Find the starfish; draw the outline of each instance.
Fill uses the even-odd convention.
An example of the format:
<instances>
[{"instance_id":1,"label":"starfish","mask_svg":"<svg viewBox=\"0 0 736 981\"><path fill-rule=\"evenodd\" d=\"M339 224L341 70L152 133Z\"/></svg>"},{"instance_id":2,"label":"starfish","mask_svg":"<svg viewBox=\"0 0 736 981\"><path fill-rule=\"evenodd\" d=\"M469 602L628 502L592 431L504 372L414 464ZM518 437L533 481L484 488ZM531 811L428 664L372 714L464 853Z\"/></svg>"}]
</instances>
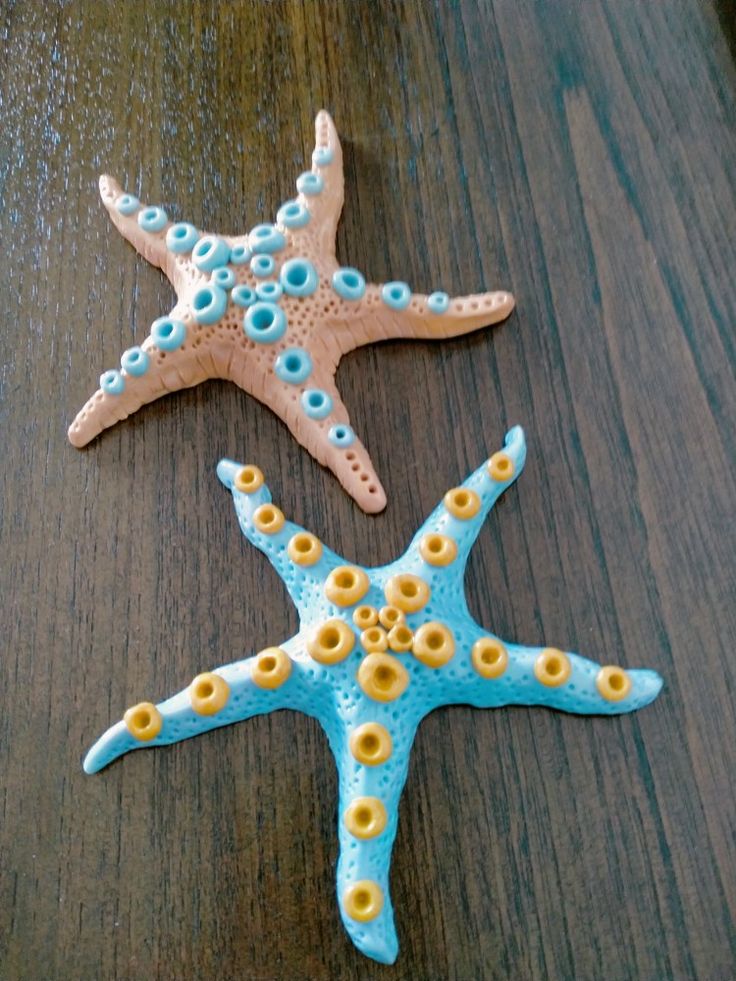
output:
<instances>
[{"instance_id":1,"label":"starfish","mask_svg":"<svg viewBox=\"0 0 736 981\"><path fill-rule=\"evenodd\" d=\"M163 395L214 378L229 379L264 403L282 418L298 441L321 463L331 469L355 501L367 512L379 512L387 501L368 454L355 435L333 378L341 357L360 346L391 338L441 339L463 334L505 319L514 307L514 297L505 291L449 298L446 293L413 294L406 283L367 284L358 269L338 266L334 240L344 198L342 150L333 121L325 110L316 116L316 140L311 170L301 174L296 183L298 196L280 207L274 224L259 224L243 236L204 234L187 222L172 224L162 207L143 205L108 176L100 177L101 198L119 232L150 262L163 270L177 292L177 303L167 316L155 320L143 345L124 351L120 368L103 372L99 389L88 401L69 428L70 443L81 448L105 429Z\"/></svg>"},{"instance_id":2,"label":"starfish","mask_svg":"<svg viewBox=\"0 0 736 981\"><path fill-rule=\"evenodd\" d=\"M448 492L397 560L381 568L362 568L329 550L317 537L284 518L257 467L222 460L216 469L221 482L231 490L242 533L271 560L297 608L301 625L295 637L244 660L198 675L187 688L157 706L147 701L134 706L94 744L83 762L86 773L96 772L130 749L173 743L218 727L281 709L293 709L318 719L325 731L339 771L339 834L341 850L337 870L339 908L346 930L360 951L380 962L393 963L399 950L389 892L389 864L397 827L399 798L407 776L410 749L420 720L438 706L460 704L490 709L511 704L546 706L577 714L614 714L633 711L653 701L663 684L656 672L598 665L576 654L552 648L531 648L503 641L471 619L462 584L470 550L495 499L518 477L526 456L524 433L518 425L507 434L503 447L459 486Z\"/></svg>"}]
</instances>

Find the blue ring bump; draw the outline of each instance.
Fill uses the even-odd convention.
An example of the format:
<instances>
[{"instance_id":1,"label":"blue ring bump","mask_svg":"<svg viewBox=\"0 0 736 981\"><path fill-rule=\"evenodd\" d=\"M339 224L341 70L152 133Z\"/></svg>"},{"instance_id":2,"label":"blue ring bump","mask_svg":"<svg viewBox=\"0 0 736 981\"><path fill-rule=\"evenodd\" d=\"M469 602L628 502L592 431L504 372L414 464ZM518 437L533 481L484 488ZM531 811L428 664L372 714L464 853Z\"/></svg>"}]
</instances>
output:
<instances>
[{"instance_id":1,"label":"blue ring bump","mask_svg":"<svg viewBox=\"0 0 736 981\"><path fill-rule=\"evenodd\" d=\"M332 410L333 405L333 401L330 395L321 389L307 389L302 393L301 400L302 409L309 418L314 419L323 419L329 415Z\"/></svg>"},{"instance_id":2,"label":"blue ring bump","mask_svg":"<svg viewBox=\"0 0 736 981\"><path fill-rule=\"evenodd\" d=\"M277 213L277 221L285 227L291 229L304 227L310 220L311 216L307 208L301 203L295 200L291 200L284 203L279 209Z\"/></svg>"},{"instance_id":3,"label":"blue ring bump","mask_svg":"<svg viewBox=\"0 0 736 981\"><path fill-rule=\"evenodd\" d=\"M261 300L274 302L278 302L283 294L283 290L280 284L275 281L270 280L257 283L255 288L256 296Z\"/></svg>"},{"instance_id":4,"label":"blue ring bump","mask_svg":"<svg viewBox=\"0 0 736 981\"><path fill-rule=\"evenodd\" d=\"M144 375L148 369L150 361L148 354L140 347L137 346L125 351L121 357L121 367L128 375L136 377Z\"/></svg>"},{"instance_id":5,"label":"blue ring bump","mask_svg":"<svg viewBox=\"0 0 736 981\"><path fill-rule=\"evenodd\" d=\"M244 284L237 284L232 290L230 295L233 303L239 307L246 308L253 304L256 300L256 293L252 288Z\"/></svg>"},{"instance_id":6,"label":"blue ring bump","mask_svg":"<svg viewBox=\"0 0 736 981\"><path fill-rule=\"evenodd\" d=\"M270 253L277 252L283 249L286 244L286 240L282 232L280 231L272 224L264 223L256 226L249 232L248 239L248 245L253 253Z\"/></svg>"},{"instance_id":7,"label":"blue ring bump","mask_svg":"<svg viewBox=\"0 0 736 981\"><path fill-rule=\"evenodd\" d=\"M311 373L313 367L311 358L306 350L299 348L289 348L280 353L275 362L274 371L281 380L293 385L300 384L308 378Z\"/></svg>"},{"instance_id":8,"label":"blue ring bump","mask_svg":"<svg viewBox=\"0 0 736 981\"><path fill-rule=\"evenodd\" d=\"M165 227L168 220L168 216L163 208L156 206L148 206L138 213L138 225L145 231L153 233L161 231Z\"/></svg>"},{"instance_id":9,"label":"blue ring bump","mask_svg":"<svg viewBox=\"0 0 736 981\"><path fill-rule=\"evenodd\" d=\"M331 148L327 146L316 147L312 154L312 161L315 166L324 166L329 165L332 161L334 156Z\"/></svg>"},{"instance_id":10,"label":"blue ring bump","mask_svg":"<svg viewBox=\"0 0 736 981\"><path fill-rule=\"evenodd\" d=\"M332 287L337 294L344 299L352 301L360 300L365 295L366 283L364 277L358 270L350 267L343 267L335 271L332 277Z\"/></svg>"},{"instance_id":11,"label":"blue ring bump","mask_svg":"<svg viewBox=\"0 0 736 981\"><path fill-rule=\"evenodd\" d=\"M201 271L210 272L214 269L227 264L230 256L230 249L226 242L217 236L213 235L206 235L199 239L192 252L192 258L195 266Z\"/></svg>"},{"instance_id":12,"label":"blue ring bump","mask_svg":"<svg viewBox=\"0 0 736 981\"><path fill-rule=\"evenodd\" d=\"M210 282L227 291L233 288L236 280L234 271L226 266L215 268L211 273Z\"/></svg>"},{"instance_id":13,"label":"blue ring bump","mask_svg":"<svg viewBox=\"0 0 736 981\"><path fill-rule=\"evenodd\" d=\"M297 179L296 186L299 192L308 196L319 194L323 190L324 182L321 176L311 171L303 172Z\"/></svg>"},{"instance_id":14,"label":"blue ring bump","mask_svg":"<svg viewBox=\"0 0 736 981\"><path fill-rule=\"evenodd\" d=\"M151 328L151 337L156 346L163 351L170 352L179 348L183 343L186 337L186 325L180 320L168 317L162 317L154 321Z\"/></svg>"},{"instance_id":15,"label":"blue ring bump","mask_svg":"<svg viewBox=\"0 0 736 981\"><path fill-rule=\"evenodd\" d=\"M275 261L272 256L263 254L253 256L250 262L250 268L253 274L258 278L264 278L271 275L274 271L275 267Z\"/></svg>"},{"instance_id":16,"label":"blue ring bump","mask_svg":"<svg viewBox=\"0 0 736 981\"><path fill-rule=\"evenodd\" d=\"M381 290L381 296L385 304L393 309L402 310L408 306L411 299L411 291L409 287L405 282L395 281L384 284Z\"/></svg>"},{"instance_id":17,"label":"blue ring bump","mask_svg":"<svg viewBox=\"0 0 736 981\"><path fill-rule=\"evenodd\" d=\"M140 207L140 200L135 196L128 193L124 193L117 198L115 205L119 213L125 216L130 216Z\"/></svg>"},{"instance_id":18,"label":"blue ring bump","mask_svg":"<svg viewBox=\"0 0 736 981\"><path fill-rule=\"evenodd\" d=\"M99 378L100 387L105 394L112 395L121 395L125 388L125 382L121 373L117 370L113 369L104 372Z\"/></svg>"},{"instance_id":19,"label":"blue ring bump","mask_svg":"<svg viewBox=\"0 0 736 981\"><path fill-rule=\"evenodd\" d=\"M280 339L286 331L287 324L286 317L282 309L275 304L259 300L247 309L244 320L244 331L249 338L257 343L270 344Z\"/></svg>"},{"instance_id":20,"label":"blue ring bump","mask_svg":"<svg viewBox=\"0 0 736 981\"><path fill-rule=\"evenodd\" d=\"M319 278L316 270L311 262L302 258L294 258L284 263L280 270L279 278L284 291L291 296L303 297L311 295L318 288Z\"/></svg>"},{"instance_id":21,"label":"blue ring bump","mask_svg":"<svg viewBox=\"0 0 736 981\"><path fill-rule=\"evenodd\" d=\"M189 252L199 239L199 232L194 226L186 222L181 222L173 225L168 229L166 237L166 243L168 250L176 254L180 254Z\"/></svg>"},{"instance_id":22,"label":"blue ring bump","mask_svg":"<svg viewBox=\"0 0 736 981\"><path fill-rule=\"evenodd\" d=\"M354 432L350 426L346 424L338 424L331 427L328 433L328 438L331 443L338 447L346 447L351 445L355 440L355 436Z\"/></svg>"},{"instance_id":23,"label":"blue ring bump","mask_svg":"<svg viewBox=\"0 0 736 981\"><path fill-rule=\"evenodd\" d=\"M428 308L431 313L439 315L445 313L449 306L449 297L447 293L439 291L433 293L428 297L427 304Z\"/></svg>"},{"instance_id":24,"label":"blue ring bump","mask_svg":"<svg viewBox=\"0 0 736 981\"><path fill-rule=\"evenodd\" d=\"M245 243L238 243L231 248L230 255L230 262L235 265L243 265L249 263L252 257L252 253Z\"/></svg>"},{"instance_id":25,"label":"blue ring bump","mask_svg":"<svg viewBox=\"0 0 736 981\"><path fill-rule=\"evenodd\" d=\"M225 312L227 305L227 293L214 283L209 283L197 290L192 298L193 314L196 321L201 324L210 325L219 321Z\"/></svg>"}]
</instances>

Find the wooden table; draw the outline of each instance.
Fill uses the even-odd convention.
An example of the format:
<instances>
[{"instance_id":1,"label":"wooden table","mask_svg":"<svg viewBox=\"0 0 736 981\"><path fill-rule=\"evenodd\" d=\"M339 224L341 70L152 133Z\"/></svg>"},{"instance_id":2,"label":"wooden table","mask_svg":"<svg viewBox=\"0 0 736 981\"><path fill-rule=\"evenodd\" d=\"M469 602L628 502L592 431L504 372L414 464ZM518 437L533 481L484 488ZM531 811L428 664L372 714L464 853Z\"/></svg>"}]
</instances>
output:
<instances>
[{"instance_id":1,"label":"wooden table","mask_svg":"<svg viewBox=\"0 0 736 981\"><path fill-rule=\"evenodd\" d=\"M497 2L114 3L6 1L0 9L0 242L2 246L2 637L0 711L0 979L106 979L732 979L736 974L736 574L736 383L735 31L733 4L716 0ZM312 720L282 712L163 750L132 755L91 779L80 770L84 750L130 703L178 691L194 674L290 636L296 616L267 560L244 542L214 467L223 454L259 463L285 510L341 551L371 565L392 559L442 493L483 460L516 421L528 431L527 472L495 510L473 553L467 579L472 613L505 637L564 646L603 661L656 668L667 684L656 704L631 717L584 719L536 709L439 710L420 729L402 808L391 881L402 952L392 969L358 955L341 928L334 897L336 781L326 741ZM195 224L239 232L272 215L310 155L314 112L330 108L344 137L347 195L337 254L375 280L402 277L419 289L511 288L519 306L505 325L445 344L395 343L363 349L343 361L337 380L390 496L385 513L367 518L265 408L230 385L215 381L156 403L77 452L65 430L100 375L172 304L172 289L114 232L97 197L96 177L104 170Z\"/></svg>"}]
</instances>

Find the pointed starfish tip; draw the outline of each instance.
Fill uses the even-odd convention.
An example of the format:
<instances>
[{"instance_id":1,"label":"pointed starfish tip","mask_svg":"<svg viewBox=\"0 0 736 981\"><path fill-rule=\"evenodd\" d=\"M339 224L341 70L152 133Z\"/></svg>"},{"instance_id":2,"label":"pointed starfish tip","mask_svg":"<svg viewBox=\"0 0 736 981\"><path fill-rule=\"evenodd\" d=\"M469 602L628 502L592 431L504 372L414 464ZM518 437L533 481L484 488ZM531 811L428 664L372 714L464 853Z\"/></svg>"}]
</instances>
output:
<instances>
[{"instance_id":1,"label":"pointed starfish tip","mask_svg":"<svg viewBox=\"0 0 736 981\"><path fill-rule=\"evenodd\" d=\"M216 469L217 475L222 484L228 489L232 489L236 474L241 467L241 464L227 458L223 458L219 462Z\"/></svg>"}]
</instances>

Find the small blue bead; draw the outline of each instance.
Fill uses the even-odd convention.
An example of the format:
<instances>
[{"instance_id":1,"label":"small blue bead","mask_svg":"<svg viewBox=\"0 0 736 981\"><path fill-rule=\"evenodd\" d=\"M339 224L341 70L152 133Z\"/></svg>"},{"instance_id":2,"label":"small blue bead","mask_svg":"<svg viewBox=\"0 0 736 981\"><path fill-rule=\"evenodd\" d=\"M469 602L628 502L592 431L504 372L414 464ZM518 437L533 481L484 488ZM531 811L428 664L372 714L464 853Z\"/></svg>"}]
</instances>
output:
<instances>
[{"instance_id":1,"label":"small blue bead","mask_svg":"<svg viewBox=\"0 0 736 981\"><path fill-rule=\"evenodd\" d=\"M381 290L381 296L385 304L390 307L397 310L402 310L407 307L411 299L411 291L407 283L395 281L384 284Z\"/></svg>"},{"instance_id":2,"label":"small blue bead","mask_svg":"<svg viewBox=\"0 0 736 981\"><path fill-rule=\"evenodd\" d=\"M274 271L275 267L275 261L272 256L260 254L253 256L250 262L250 268L256 278L264 278L271 275Z\"/></svg>"},{"instance_id":3,"label":"small blue bead","mask_svg":"<svg viewBox=\"0 0 736 981\"><path fill-rule=\"evenodd\" d=\"M136 196L126 193L119 196L115 204L115 205L119 213L125 216L130 216L139 208L140 204L139 200Z\"/></svg>"},{"instance_id":4,"label":"small blue bead","mask_svg":"<svg viewBox=\"0 0 736 981\"><path fill-rule=\"evenodd\" d=\"M195 266L201 271L209 272L228 263L230 256L230 249L225 241L214 235L206 235L199 239L192 252L192 258Z\"/></svg>"},{"instance_id":5,"label":"small blue bead","mask_svg":"<svg viewBox=\"0 0 736 981\"><path fill-rule=\"evenodd\" d=\"M233 303L240 307L247 308L255 302L257 297L255 291L251 288L244 284L239 284L234 287L231 293L231 299Z\"/></svg>"},{"instance_id":6,"label":"small blue bead","mask_svg":"<svg viewBox=\"0 0 736 981\"><path fill-rule=\"evenodd\" d=\"M315 292L319 283L319 279L316 269L308 260L301 258L295 258L285 262L280 269L280 280L284 290L288 295L300 297L308 296Z\"/></svg>"},{"instance_id":7,"label":"small blue bead","mask_svg":"<svg viewBox=\"0 0 736 981\"><path fill-rule=\"evenodd\" d=\"M248 243L249 247L253 253L270 253L277 252L283 249L286 244L286 240L283 234L273 224L261 224L254 227L250 232L248 236Z\"/></svg>"},{"instance_id":8,"label":"small blue bead","mask_svg":"<svg viewBox=\"0 0 736 981\"><path fill-rule=\"evenodd\" d=\"M355 436L354 432L350 426L346 424L339 424L331 427L328 433L328 438L331 443L338 447L346 447L351 445L355 441Z\"/></svg>"},{"instance_id":9,"label":"small blue bead","mask_svg":"<svg viewBox=\"0 0 736 981\"><path fill-rule=\"evenodd\" d=\"M151 337L154 343L160 350L169 352L178 349L183 343L186 337L186 325L181 321L173 318L163 317L154 321L151 328Z\"/></svg>"},{"instance_id":10,"label":"small blue bead","mask_svg":"<svg viewBox=\"0 0 736 981\"><path fill-rule=\"evenodd\" d=\"M435 314L442 314L447 311L449 304L449 297L447 293L439 291L438 292L434 292L428 297L427 304L429 311Z\"/></svg>"},{"instance_id":11,"label":"small blue bead","mask_svg":"<svg viewBox=\"0 0 736 981\"><path fill-rule=\"evenodd\" d=\"M196 291L192 299L193 311L194 318L198 323L208 325L218 322L224 314L228 304L227 293L217 285L213 283L209 283Z\"/></svg>"},{"instance_id":12,"label":"small blue bead","mask_svg":"<svg viewBox=\"0 0 736 981\"><path fill-rule=\"evenodd\" d=\"M333 152L331 148L327 146L316 147L312 154L312 162L317 166L325 166L330 164L333 159Z\"/></svg>"},{"instance_id":13,"label":"small blue bead","mask_svg":"<svg viewBox=\"0 0 736 981\"><path fill-rule=\"evenodd\" d=\"M232 247L230 254L230 262L235 265L241 265L246 264L251 261L252 253L244 243L238 243Z\"/></svg>"},{"instance_id":14,"label":"small blue bead","mask_svg":"<svg viewBox=\"0 0 736 981\"><path fill-rule=\"evenodd\" d=\"M296 186L298 191L306 195L317 195L323 190L324 182L321 176L311 171L303 172L297 179Z\"/></svg>"},{"instance_id":15,"label":"small blue bead","mask_svg":"<svg viewBox=\"0 0 736 981\"><path fill-rule=\"evenodd\" d=\"M356 269L349 267L344 267L335 271L332 277L332 286L336 293L344 299L354 301L360 300L364 296L366 285L363 275Z\"/></svg>"},{"instance_id":16,"label":"small blue bead","mask_svg":"<svg viewBox=\"0 0 736 981\"><path fill-rule=\"evenodd\" d=\"M284 202L277 212L277 221L287 228L300 228L309 223L311 216L307 208L302 204L295 200Z\"/></svg>"},{"instance_id":17,"label":"small blue bead","mask_svg":"<svg viewBox=\"0 0 736 981\"><path fill-rule=\"evenodd\" d=\"M280 339L286 331L287 324L286 317L282 309L274 303L259 301L249 307L246 312L244 320L244 331L250 339L259 343L270 344Z\"/></svg>"},{"instance_id":18,"label":"small blue bead","mask_svg":"<svg viewBox=\"0 0 736 981\"><path fill-rule=\"evenodd\" d=\"M191 223L181 222L173 225L168 229L166 237L166 244L168 249L172 252L177 254L186 253L192 250L199 238L199 232Z\"/></svg>"},{"instance_id":19,"label":"small blue bead","mask_svg":"<svg viewBox=\"0 0 736 981\"><path fill-rule=\"evenodd\" d=\"M150 359L147 353L141 347L134 347L125 351L121 357L121 367L128 375L136 377L141 376L148 370Z\"/></svg>"},{"instance_id":20,"label":"small blue bead","mask_svg":"<svg viewBox=\"0 0 736 981\"><path fill-rule=\"evenodd\" d=\"M308 417L314 419L322 419L328 416L332 410L333 405L333 401L330 395L321 389L307 389L302 394L301 399L301 403L303 410Z\"/></svg>"},{"instance_id":21,"label":"small blue bead","mask_svg":"<svg viewBox=\"0 0 736 981\"><path fill-rule=\"evenodd\" d=\"M231 290L234 286L236 281L234 271L226 266L213 270L209 281L224 290Z\"/></svg>"},{"instance_id":22,"label":"small blue bead","mask_svg":"<svg viewBox=\"0 0 736 981\"><path fill-rule=\"evenodd\" d=\"M138 213L138 224L144 231L151 232L159 232L165 227L168 220L168 217L164 209L157 206L148 206Z\"/></svg>"},{"instance_id":23,"label":"small blue bead","mask_svg":"<svg viewBox=\"0 0 736 981\"><path fill-rule=\"evenodd\" d=\"M307 351L300 348L290 348L283 351L276 360L274 370L277 376L282 380L291 384L300 384L308 378L312 370L312 361Z\"/></svg>"},{"instance_id":24,"label":"small blue bead","mask_svg":"<svg viewBox=\"0 0 736 981\"><path fill-rule=\"evenodd\" d=\"M100 386L104 393L110 395L121 395L125 388L125 382L121 373L116 370L109 370L100 375Z\"/></svg>"},{"instance_id":25,"label":"small blue bead","mask_svg":"<svg viewBox=\"0 0 736 981\"><path fill-rule=\"evenodd\" d=\"M281 299L283 292L281 285L275 281L265 281L257 284L255 288L256 296L260 299L266 301L277 302Z\"/></svg>"}]
</instances>

